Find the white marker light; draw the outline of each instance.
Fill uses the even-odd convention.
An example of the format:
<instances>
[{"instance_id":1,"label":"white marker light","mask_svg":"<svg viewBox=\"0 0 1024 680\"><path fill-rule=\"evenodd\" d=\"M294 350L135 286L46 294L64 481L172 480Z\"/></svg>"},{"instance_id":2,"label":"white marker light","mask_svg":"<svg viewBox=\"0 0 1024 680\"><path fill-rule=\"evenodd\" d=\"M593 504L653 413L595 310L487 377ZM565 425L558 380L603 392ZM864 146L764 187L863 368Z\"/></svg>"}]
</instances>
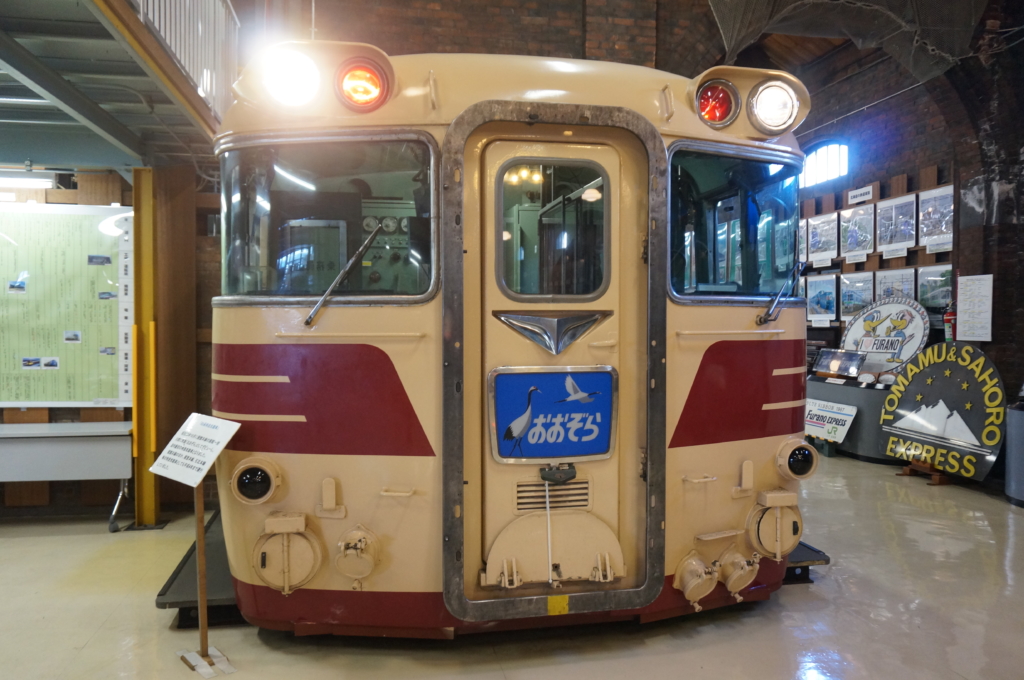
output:
<instances>
[{"instance_id":1,"label":"white marker light","mask_svg":"<svg viewBox=\"0 0 1024 680\"><path fill-rule=\"evenodd\" d=\"M292 49L272 48L265 53L263 60L263 83L270 95L281 104L287 106L301 106L313 100L319 90L320 80L319 71L312 59L306 55Z\"/></svg>"},{"instance_id":2,"label":"white marker light","mask_svg":"<svg viewBox=\"0 0 1024 680\"><path fill-rule=\"evenodd\" d=\"M795 122L799 106L799 101L795 93L790 86L781 81L774 80L765 82L758 86L751 92L748 109L752 122L759 130L768 134L779 134Z\"/></svg>"}]
</instances>

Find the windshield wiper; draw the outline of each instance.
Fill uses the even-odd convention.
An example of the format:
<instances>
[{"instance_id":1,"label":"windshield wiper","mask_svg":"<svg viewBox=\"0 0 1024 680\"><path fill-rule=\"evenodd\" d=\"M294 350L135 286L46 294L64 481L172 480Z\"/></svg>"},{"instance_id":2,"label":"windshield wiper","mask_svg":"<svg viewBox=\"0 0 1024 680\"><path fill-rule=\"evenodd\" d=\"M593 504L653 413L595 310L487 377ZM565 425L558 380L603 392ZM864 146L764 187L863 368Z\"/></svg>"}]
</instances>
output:
<instances>
[{"instance_id":1,"label":"windshield wiper","mask_svg":"<svg viewBox=\"0 0 1024 680\"><path fill-rule=\"evenodd\" d=\"M795 282L807 263L798 261L775 297L765 314L756 316L756 325L763 325L778 320L779 313L776 309L781 299L789 287L790 283Z\"/></svg>"},{"instance_id":2,"label":"windshield wiper","mask_svg":"<svg viewBox=\"0 0 1024 680\"><path fill-rule=\"evenodd\" d=\"M332 283L311 311L303 324L307 326L311 325L318 312L335 289L338 286L346 279L357 262L361 262L363 256L383 228L383 224L379 224L359 248Z\"/></svg>"}]
</instances>

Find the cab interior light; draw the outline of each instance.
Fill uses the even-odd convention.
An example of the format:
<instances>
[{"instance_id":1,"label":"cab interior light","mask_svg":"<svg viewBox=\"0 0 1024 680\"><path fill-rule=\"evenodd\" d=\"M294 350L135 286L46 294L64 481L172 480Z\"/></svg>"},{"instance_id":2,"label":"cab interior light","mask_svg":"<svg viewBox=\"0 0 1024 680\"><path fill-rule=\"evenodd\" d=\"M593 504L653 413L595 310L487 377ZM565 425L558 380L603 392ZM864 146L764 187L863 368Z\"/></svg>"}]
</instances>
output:
<instances>
[{"instance_id":1,"label":"cab interior light","mask_svg":"<svg viewBox=\"0 0 1024 680\"><path fill-rule=\"evenodd\" d=\"M312 101L319 91L320 81L319 69L310 57L297 50L285 48L271 48L264 54L263 65L263 83L269 94L280 104L290 107L302 106Z\"/></svg>"}]
</instances>

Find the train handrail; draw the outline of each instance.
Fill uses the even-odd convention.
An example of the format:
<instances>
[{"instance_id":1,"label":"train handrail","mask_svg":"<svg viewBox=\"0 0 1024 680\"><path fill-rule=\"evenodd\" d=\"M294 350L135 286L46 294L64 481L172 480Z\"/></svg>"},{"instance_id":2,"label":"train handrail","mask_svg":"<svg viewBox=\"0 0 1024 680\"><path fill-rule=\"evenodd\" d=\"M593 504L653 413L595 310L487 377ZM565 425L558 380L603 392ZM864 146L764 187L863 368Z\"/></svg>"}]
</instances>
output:
<instances>
[{"instance_id":1,"label":"train handrail","mask_svg":"<svg viewBox=\"0 0 1024 680\"><path fill-rule=\"evenodd\" d=\"M363 243L325 292L311 311L303 324L307 326L311 325L315 317L335 288L345 280L356 263L360 261L365 253L383 228L383 224L381 222Z\"/></svg>"}]
</instances>

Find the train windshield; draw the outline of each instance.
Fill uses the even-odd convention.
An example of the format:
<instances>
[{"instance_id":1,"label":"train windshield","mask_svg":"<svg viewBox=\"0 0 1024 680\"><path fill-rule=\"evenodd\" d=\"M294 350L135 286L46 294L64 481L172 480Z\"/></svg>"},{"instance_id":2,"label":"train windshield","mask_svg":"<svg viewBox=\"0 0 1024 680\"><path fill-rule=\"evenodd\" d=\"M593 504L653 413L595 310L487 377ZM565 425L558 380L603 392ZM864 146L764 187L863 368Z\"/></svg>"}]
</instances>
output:
<instances>
[{"instance_id":1,"label":"train windshield","mask_svg":"<svg viewBox=\"0 0 1024 680\"><path fill-rule=\"evenodd\" d=\"M414 141L356 141L288 144L237 149L224 153L222 164L224 217L222 294L227 295L321 296L358 250L377 231L367 250L333 294L340 296L418 296L430 290L432 274L430 150L425 143Z\"/></svg>"},{"instance_id":2,"label":"train windshield","mask_svg":"<svg viewBox=\"0 0 1024 680\"><path fill-rule=\"evenodd\" d=\"M673 154L671 162L671 222L670 227L671 285L676 295L743 296L774 296L786 282L796 264L798 213L798 166L769 163L681 150Z\"/></svg>"}]
</instances>

